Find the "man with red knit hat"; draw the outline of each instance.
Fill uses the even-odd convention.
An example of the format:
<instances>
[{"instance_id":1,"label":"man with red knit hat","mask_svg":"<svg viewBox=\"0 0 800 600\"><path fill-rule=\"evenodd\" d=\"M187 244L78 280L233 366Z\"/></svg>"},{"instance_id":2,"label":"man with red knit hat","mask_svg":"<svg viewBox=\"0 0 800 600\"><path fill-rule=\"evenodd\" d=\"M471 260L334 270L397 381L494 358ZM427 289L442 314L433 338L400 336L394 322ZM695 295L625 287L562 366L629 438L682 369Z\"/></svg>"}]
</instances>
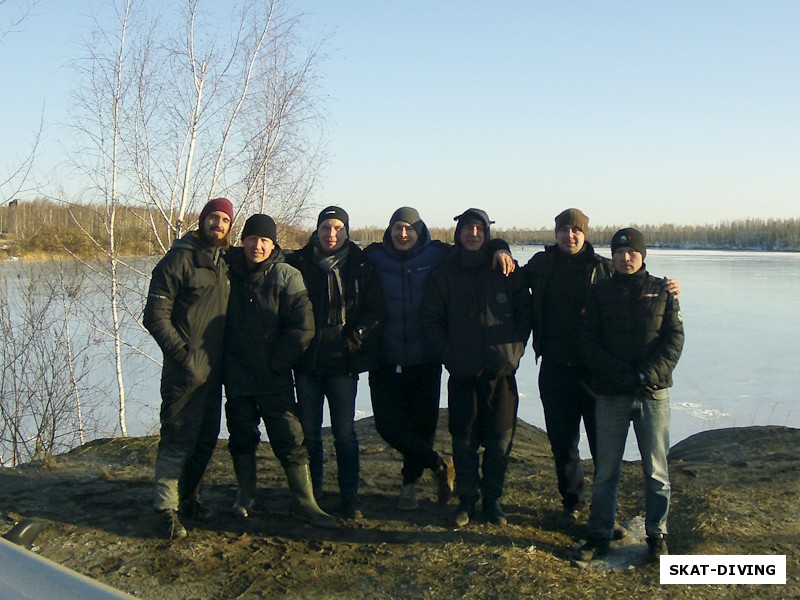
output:
<instances>
[{"instance_id":1,"label":"man with red knit hat","mask_svg":"<svg viewBox=\"0 0 800 600\"><path fill-rule=\"evenodd\" d=\"M160 437L156 462L154 507L160 514L164 531L169 539L183 538L188 534L182 520L205 521L212 513L199 502L199 490L203 476L216 444L220 429L224 332L229 290L225 253L228 247L234 213L232 203L224 197L208 201L200 213L198 229L177 240L153 270L143 322L164 353L161 386Z\"/></svg>"}]
</instances>

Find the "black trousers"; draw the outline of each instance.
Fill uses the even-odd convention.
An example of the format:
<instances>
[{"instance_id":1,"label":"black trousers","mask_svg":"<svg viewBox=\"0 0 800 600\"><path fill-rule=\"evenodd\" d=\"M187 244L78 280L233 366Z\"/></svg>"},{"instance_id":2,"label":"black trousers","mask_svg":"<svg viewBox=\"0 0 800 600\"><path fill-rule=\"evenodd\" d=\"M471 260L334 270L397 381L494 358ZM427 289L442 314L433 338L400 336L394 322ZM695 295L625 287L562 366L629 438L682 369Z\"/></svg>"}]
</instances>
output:
<instances>
[{"instance_id":1,"label":"black trousers","mask_svg":"<svg viewBox=\"0 0 800 600\"><path fill-rule=\"evenodd\" d=\"M404 485L417 482L426 468L436 471L442 460L433 448L439 411L442 366L437 363L426 363L402 368L399 374L395 365L382 365L369 373L369 382L376 429L383 439L403 455L402 481Z\"/></svg>"},{"instance_id":2,"label":"black trousers","mask_svg":"<svg viewBox=\"0 0 800 600\"><path fill-rule=\"evenodd\" d=\"M456 474L456 493L461 500L474 503L477 499L479 488L485 501L491 502L502 497L505 477L515 429L519 399L516 381L513 375L501 377L484 373L479 376L462 377L450 375L448 384L449 428L452 437L454 463ZM481 445L485 448L479 473L479 459L478 452Z\"/></svg>"},{"instance_id":3,"label":"black trousers","mask_svg":"<svg viewBox=\"0 0 800 600\"><path fill-rule=\"evenodd\" d=\"M283 467L310 464L307 451L303 444L304 439L302 427L297 415L293 387L286 387L257 395L239 396L227 399L225 407L229 435L228 449L233 456L254 453L260 441L259 423L263 420L273 452Z\"/></svg>"},{"instance_id":4,"label":"black trousers","mask_svg":"<svg viewBox=\"0 0 800 600\"><path fill-rule=\"evenodd\" d=\"M586 498L583 470L578 446L580 438L580 424L582 419L593 460L596 452L595 401L583 385L589 375L585 367L580 367L552 364L543 358L539 374L539 389L544 411L546 427L555 463L558 486L563 505L568 510L580 510L585 506Z\"/></svg>"}]
</instances>

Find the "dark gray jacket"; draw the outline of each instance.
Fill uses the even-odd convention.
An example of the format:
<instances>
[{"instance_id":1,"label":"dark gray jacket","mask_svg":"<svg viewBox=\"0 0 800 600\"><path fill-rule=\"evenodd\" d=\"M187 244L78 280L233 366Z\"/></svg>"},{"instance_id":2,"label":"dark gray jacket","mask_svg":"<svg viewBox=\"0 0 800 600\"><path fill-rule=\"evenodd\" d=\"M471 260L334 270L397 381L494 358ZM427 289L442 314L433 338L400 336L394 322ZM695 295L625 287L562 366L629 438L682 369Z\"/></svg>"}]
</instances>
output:
<instances>
[{"instance_id":1,"label":"dark gray jacket","mask_svg":"<svg viewBox=\"0 0 800 600\"><path fill-rule=\"evenodd\" d=\"M196 232L190 232L175 242L153 270L142 322L161 348L164 356L161 387L162 398L169 399L186 395L209 379L221 381L225 324L229 287L226 264L220 250L210 248L203 244Z\"/></svg>"}]
</instances>

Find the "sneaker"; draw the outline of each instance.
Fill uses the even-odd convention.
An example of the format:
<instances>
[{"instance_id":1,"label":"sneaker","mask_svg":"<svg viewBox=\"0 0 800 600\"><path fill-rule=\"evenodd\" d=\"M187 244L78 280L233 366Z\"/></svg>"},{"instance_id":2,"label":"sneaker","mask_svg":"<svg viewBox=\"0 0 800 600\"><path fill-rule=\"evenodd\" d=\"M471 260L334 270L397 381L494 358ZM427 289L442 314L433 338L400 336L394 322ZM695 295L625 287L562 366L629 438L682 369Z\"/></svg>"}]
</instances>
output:
<instances>
[{"instance_id":1,"label":"sneaker","mask_svg":"<svg viewBox=\"0 0 800 600\"><path fill-rule=\"evenodd\" d=\"M441 465L434 473L437 484L437 495L439 505L443 506L447 504L453 495L455 487L455 471L451 456L443 456Z\"/></svg>"},{"instance_id":2,"label":"sneaker","mask_svg":"<svg viewBox=\"0 0 800 600\"><path fill-rule=\"evenodd\" d=\"M660 561L661 556L665 556L669 554L664 534L656 534L654 535L647 536L646 540L648 549L647 563L655 563Z\"/></svg>"},{"instance_id":3,"label":"sneaker","mask_svg":"<svg viewBox=\"0 0 800 600\"><path fill-rule=\"evenodd\" d=\"M416 485L410 482L409 484L403 485L400 492L397 505L398 509L408 511L414 510L418 508L418 503L416 497Z\"/></svg>"},{"instance_id":4,"label":"sneaker","mask_svg":"<svg viewBox=\"0 0 800 600\"><path fill-rule=\"evenodd\" d=\"M206 523L212 520L214 516L214 512L205 506L196 498L188 498L180 503L178 510L180 517L187 520L202 523Z\"/></svg>"},{"instance_id":5,"label":"sneaker","mask_svg":"<svg viewBox=\"0 0 800 600\"><path fill-rule=\"evenodd\" d=\"M503 510L499 500L490 501L484 500L482 508L483 516L486 522L490 523L497 526L504 526L508 525L507 517Z\"/></svg>"},{"instance_id":6,"label":"sneaker","mask_svg":"<svg viewBox=\"0 0 800 600\"><path fill-rule=\"evenodd\" d=\"M617 541L624 539L628 534L627 529L619 523L615 521L612 533L612 540Z\"/></svg>"},{"instance_id":7,"label":"sneaker","mask_svg":"<svg viewBox=\"0 0 800 600\"><path fill-rule=\"evenodd\" d=\"M459 504L454 514L453 522L456 527L462 527L468 524L473 517L474 519L475 507L474 502L462 501Z\"/></svg>"},{"instance_id":8,"label":"sneaker","mask_svg":"<svg viewBox=\"0 0 800 600\"><path fill-rule=\"evenodd\" d=\"M352 493L343 498L341 505L341 512L346 519L357 521L363 519L363 514L361 510L361 502L355 493Z\"/></svg>"},{"instance_id":9,"label":"sneaker","mask_svg":"<svg viewBox=\"0 0 800 600\"><path fill-rule=\"evenodd\" d=\"M159 510L160 517L162 522L162 528L166 533L167 539L172 540L186 538L188 534L186 529L180 519L176 510L172 509Z\"/></svg>"},{"instance_id":10,"label":"sneaker","mask_svg":"<svg viewBox=\"0 0 800 600\"><path fill-rule=\"evenodd\" d=\"M564 508L556 518L556 525L562 529L568 529L574 526L577 522L580 512L575 509Z\"/></svg>"},{"instance_id":11,"label":"sneaker","mask_svg":"<svg viewBox=\"0 0 800 600\"><path fill-rule=\"evenodd\" d=\"M609 547L609 540L602 538L590 538L577 552L575 558L581 562L588 562L604 556L608 553Z\"/></svg>"}]
</instances>

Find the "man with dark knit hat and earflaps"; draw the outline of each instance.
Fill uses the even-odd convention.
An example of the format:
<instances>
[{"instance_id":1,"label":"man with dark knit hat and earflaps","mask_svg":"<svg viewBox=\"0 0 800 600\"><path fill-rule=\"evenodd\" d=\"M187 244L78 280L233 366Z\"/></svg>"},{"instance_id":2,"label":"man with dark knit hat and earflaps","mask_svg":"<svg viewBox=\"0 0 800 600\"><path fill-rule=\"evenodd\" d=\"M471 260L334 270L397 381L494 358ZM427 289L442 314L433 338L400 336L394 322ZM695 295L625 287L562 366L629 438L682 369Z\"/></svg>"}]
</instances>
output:
<instances>
[{"instance_id":1,"label":"man with dark knit hat and earflaps","mask_svg":"<svg viewBox=\"0 0 800 600\"><path fill-rule=\"evenodd\" d=\"M596 458L595 400L586 388L589 374L584 354L578 343L580 312L589 289L593 284L609 278L613 270L610 260L597 254L589 240L589 217L578 208L567 208L555 217L555 243L535 254L522 269L527 276L533 299L532 342L537 361L541 358L538 382L548 436L554 458L558 489L563 507L556 520L558 526L567 529L575 525L586 504L586 493L579 446L581 419L583 423L591 456ZM677 296L681 290L678 281L665 279L667 290ZM615 523L614 538L621 539L628 532L620 525Z\"/></svg>"},{"instance_id":2,"label":"man with dark knit hat and earflaps","mask_svg":"<svg viewBox=\"0 0 800 600\"><path fill-rule=\"evenodd\" d=\"M305 247L298 251L286 254L287 261L301 272L313 307L316 329L310 346L295 366L295 380L300 419L309 455L311 474L315 495L319 502L323 492L323 459L322 428L324 403L327 398L337 462L341 512L345 518L357 520L363 517L358 491L360 472L360 459L358 441L355 429L355 404L359 374L367 371L377 364L377 346L380 339L385 310L379 282L373 268L366 260L360 248L349 239L349 215L340 206L328 206L319 213L316 230Z\"/></svg>"},{"instance_id":3,"label":"man with dark knit hat and earflaps","mask_svg":"<svg viewBox=\"0 0 800 600\"><path fill-rule=\"evenodd\" d=\"M293 499L291 510L292 514L316 527L335 528L337 520L320 509L314 497L302 428L296 413L292 368L308 347L315 333L313 312L301 273L286 263L277 242L277 229L274 220L266 214L256 214L247 219L241 234L243 246L229 249L229 274L231 286L226 325L225 354L226 421L229 433L228 445L239 487L233 510L236 516L247 518L252 512L256 494L257 480L256 450L260 441L259 424L263 421L273 452L284 469Z\"/></svg>"},{"instance_id":4,"label":"man with dark knit hat and earflaps","mask_svg":"<svg viewBox=\"0 0 800 600\"><path fill-rule=\"evenodd\" d=\"M668 553L666 539L671 489L668 472L670 405L669 389L672 385L672 374L681 355L684 343L684 326L678 300L665 289L663 280L649 274L645 267L646 247L644 235L633 227L616 231L611 241L613 276L590 288L581 316L580 339L590 372L589 386L596 399L595 413L596 431L596 465L588 527L588 540L577 552L577 560L588 561L604 556L609 550L617 508L617 490L629 427L632 421L641 456L645 487L645 524L649 562L655 562Z\"/></svg>"},{"instance_id":5,"label":"man with dark knit hat and earflaps","mask_svg":"<svg viewBox=\"0 0 800 600\"><path fill-rule=\"evenodd\" d=\"M507 525L507 518L500 503L515 427L519 399L515 377L530 331L530 296L525 278L518 269L507 276L492 267L492 254L488 248L491 221L485 211L473 208L456 217L455 246L446 263L434 274L423 306L422 321L432 348L449 373L448 388L449 425L456 476L456 493L460 501L452 520L456 527L465 526L475 518L477 501L482 498L482 515L485 522L499 526ZM481 466L479 452L481 445L484 449Z\"/></svg>"},{"instance_id":6,"label":"man with dark knit hat and earflaps","mask_svg":"<svg viewBox=\"0 0 800 600\"><path fill-rule=\"evenodd\" d=\"M161 518L163 531L169 539L186 538L187 531L183 521L208 521L212 515L210 510L201 504L199 494L202 479L215 447L220 429L222 392L223 348L229 288L225 258L234 211L231 202L223 197L208 201L200 213L198 229L177 240L153 270L143 317L144 324L164 353L161 386L160 437L156 461L154 506Z\"/></svg>"}]
</instances>

